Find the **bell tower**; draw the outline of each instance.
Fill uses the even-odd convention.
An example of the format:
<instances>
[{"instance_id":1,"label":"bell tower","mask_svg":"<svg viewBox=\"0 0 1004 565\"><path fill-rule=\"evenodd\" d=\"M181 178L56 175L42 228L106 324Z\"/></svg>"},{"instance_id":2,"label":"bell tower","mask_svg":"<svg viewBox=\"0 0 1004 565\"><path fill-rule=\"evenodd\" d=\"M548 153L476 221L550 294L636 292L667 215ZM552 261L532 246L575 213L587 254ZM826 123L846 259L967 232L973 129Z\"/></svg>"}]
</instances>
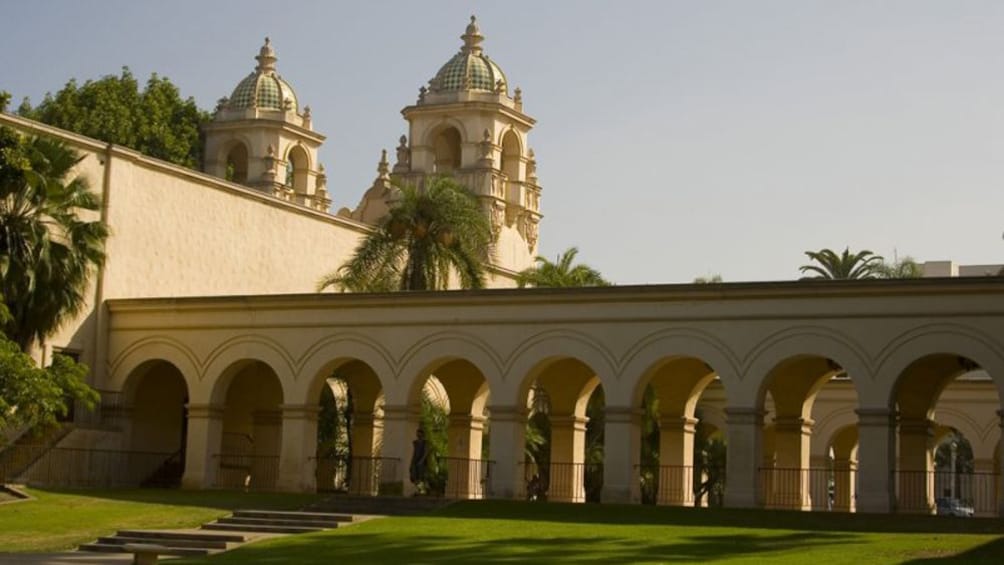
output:
<instances>
[{"instance_id":1,"label":"bell tower","mask_svg":"<svg viewBox=\"0 0 1004 565\"><path fill-rule=\"evenodd\" d=\"M331 204L326 187L324 168L318 161L318 149L326 138L312 129L310 106L300 109L297 97L291 86L276 71L277 57L268 37L256 57L257 67L238 84L229 98L222 98L219 102L212 121L205 126L205 172L229 180L255 188L278 198L326 212Z\"/></svg>"},{"instance_id":2,"label":"bell tower","mask_svg":"<svg viewBox=\"0 0 1004 565\"><path fill-rule=\"evenodd\" d=\"M534 155L527 138L536 121L523 112L522 92L518 87L510 94L508 80L499 66L485 54L481 44L485 40L473 15L464 33L459 52L443 65L426 86L420 87L417 103L403 108L402 113L409 124L409 135L401 138L391 176L400 182L421 186L432 175L450 175L477 196L490 220L494 239L493 262L497 267L517 272L533 264L537 248L541 188L538 182Z\"/></svg>"}]
</instances>

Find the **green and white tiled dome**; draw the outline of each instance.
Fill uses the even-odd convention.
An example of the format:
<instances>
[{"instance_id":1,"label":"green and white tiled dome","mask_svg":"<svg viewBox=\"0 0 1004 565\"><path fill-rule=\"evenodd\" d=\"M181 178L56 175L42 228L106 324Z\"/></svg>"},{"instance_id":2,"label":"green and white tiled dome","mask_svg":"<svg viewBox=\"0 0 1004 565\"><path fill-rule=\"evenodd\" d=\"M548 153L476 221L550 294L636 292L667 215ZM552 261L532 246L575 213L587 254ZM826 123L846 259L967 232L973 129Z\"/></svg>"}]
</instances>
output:
<instances>
[{"instance_id":1,"label":"green and white tiled dome","mask_svg":"<svg viewBox=\"0 0 1004 565\"><path fill-rule=\"evenodd\" d=\"M275 63L277 59L267 37L265 43L256 59L259 63L254 72L243 79L237 86L230 97L228 105L230 109L241 109L254 107L271 110L283 110L288 99L292 110L297 111L298 107L296 95L291 86L278 75L275 69Z\"/></svg>"},{"instance_id":2,"label":"green and white tiled dome","mask_svg":"<svg viewBox=\"0 0 1004 565\"><path fill-rule=\"evenodd\" d=\"M440 68L436 75L430 82L430 91L435 92L443 92L473 90L480 91L494 91L499 88L504 93L508 87L505 75L499 66L486 55L484 55L480 44L484 38L481 34L474 15L463 36L464 44L459 52Z\"/></svg>"}]
</instances>

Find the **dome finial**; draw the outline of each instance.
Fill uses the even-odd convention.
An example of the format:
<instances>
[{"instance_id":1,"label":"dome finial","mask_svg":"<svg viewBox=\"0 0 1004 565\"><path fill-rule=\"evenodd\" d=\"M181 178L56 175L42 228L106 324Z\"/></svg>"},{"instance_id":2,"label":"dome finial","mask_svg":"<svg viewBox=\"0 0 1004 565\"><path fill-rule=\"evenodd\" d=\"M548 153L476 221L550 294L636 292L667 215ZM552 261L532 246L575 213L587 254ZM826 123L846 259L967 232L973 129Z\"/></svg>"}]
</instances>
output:
<instances>
[{"instance_id":1,"label":"dome finial","mask_svg":"<svg viewBox=\"0 0 1004 565\"><path fill-rule=\"evenodd\" d=\"M471 15L470 22L466 28L465 34L460 37L464 40L464 45L461 50L466 53L480 54L482 49L480 43L484 40L484 36L481 33L475 15Z\"/></svg>"},{"instance_id":2,"label":"dome finial","mask_svg":"<svg viewBox=\"0 0 1004 565\"><path fill-rule=\"evenodd\" d=\"M274 72L277 59L269 37L265 37L264 43L255 59L259 62L256 71L263 72Z\"/></svg>"}]
</instances>

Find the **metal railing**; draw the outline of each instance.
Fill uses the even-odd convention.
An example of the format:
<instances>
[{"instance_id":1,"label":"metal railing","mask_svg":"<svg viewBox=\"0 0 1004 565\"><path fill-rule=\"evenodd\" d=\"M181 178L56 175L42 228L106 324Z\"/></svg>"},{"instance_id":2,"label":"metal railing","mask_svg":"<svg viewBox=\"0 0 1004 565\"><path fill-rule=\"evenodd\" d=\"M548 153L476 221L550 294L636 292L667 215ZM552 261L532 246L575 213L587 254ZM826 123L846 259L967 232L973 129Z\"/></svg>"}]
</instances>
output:
<instances>
[{"instance_id":1,"label":"metal railing","mask_svg":"<svg viewBox=\"0 0 1004 565\"><path fill-rule=\"evenodd\" d=\"M896 511L907 513L936 513L938 499L957 501L964 506L972 509L975 516L998 516L1000 494L999 490L1000 477L998 473L984 472L917 471L900 470L894 472L894 480L896 491Z\"/></svg>"},{"instance_id":2,"label":"metal railing","mask_svg":"<svg viewBox=\"0 0 1004 565\"><path fill-rule=\"evenodd\" d=\"M520 496L529 500L544 500L556 502L587 502L587 475L602 484L602 464L587 463L551 462L547 464L539 465L533 462L520 463L523 468L523 481L521 485L523 489Z\"/></svg>"},{"instance_id":3,"label":"metal railing","mask_svg":"<svg viewBox=\"0 0 1004 565\"><path fill-rule=\"evenodd\" d=\"M330 456L310 458L316 463L316 478L318 491L343 492L355 495L374 496L385 494L399 490L397 470L400 463L398 458L378 457L359 457Z\"/></svg>"},{"instance_id":4,"label":"metal railing","mask_svg":"<svg viewBox=\"0 0 1004 565\"><path fill-rule=\"evenodd\" d=\"M445 498L458 499L482 499L491 495L491 472L494 462L489 460L452 457L442 457L437 459L437 464L440 469L445 469L446 479L442 494Z\"/></svg>"},{"instance_id":5,"label":"metal railing","mask_svg":"<svg viewBox=\"0 0 1004 565\"><path fill-rule=\"evenodd\" d=\"M217 465L217 472L214 487L226 489L253 490L273 490L276 486L278 476L279 456L222 453L213 455Z\"/></svg>"},{"instance_id":6,"label":"metal railing","mask_svg":"<svg viewBox=\"0 0 1004 565\"><path fill-rule=\"evenodd\" d=\"M0 469L0 476L4 476L6 481L42 486L117 487L132 487L139 486L171 458L173 453L73 448L51 448L46 446L16 445L10 447L5 453L13 450L8 460L14 462Z\"/></svg>"},{"instance_id":7,"label":"metal railing","mask_svg":"<svg viewBox=\"0 0 1004 565\"><path fill-rule=\"evenodd\" d=\"M769 467L759 469L760 487L765 507L777 509L830 511L835 509L837 484L852 482L854 478L851 471L835 471L826 467L797 468Z\"/></svg>"},{"instance_id":8,"label":"metal railing","mask_svg":"<svg viewBox=\"0 0 1004 565\"><path fill-rule=\"evenodd\" d=\"M677 506L719 506L723 504L725 484L725 468L702 468L680 465L636 465L642 503Z\"/></svg>"}]
</instances>

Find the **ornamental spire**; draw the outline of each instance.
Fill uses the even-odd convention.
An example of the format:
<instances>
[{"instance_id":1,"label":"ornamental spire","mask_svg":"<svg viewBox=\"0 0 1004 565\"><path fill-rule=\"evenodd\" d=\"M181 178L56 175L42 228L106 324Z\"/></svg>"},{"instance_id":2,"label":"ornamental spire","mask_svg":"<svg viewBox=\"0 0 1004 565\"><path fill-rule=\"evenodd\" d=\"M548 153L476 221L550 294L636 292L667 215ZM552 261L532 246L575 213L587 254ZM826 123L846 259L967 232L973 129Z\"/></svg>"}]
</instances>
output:
<instances>
[{"instance_id":1,"label":"ornamental spire","mask_svg":"<svg viewBox=\"0 0 1004 565\"><path fill-rule=\"evenodd\" d=\"M472 15L470 18L470 22L466 28L465 34L460 37L464 40L464 45L461 49L462 52L477 55L481 53L482 49L480 45L484 38L477 23L476 16Z\"/></svg>"},{"instance_id":2,"label":"ornamental spire","mask_svg":"<svg viewBox=\"0 0 1004 565\"><path fill-rule=\"evenodd\" d=\"M266 37L258 55L254 58L258 61L258 66L256 67L256 71L261 72L274 72L276 68L275 65L277 58L274 50L271 45L270 38Z\"/></svg>"}]
</instances>

